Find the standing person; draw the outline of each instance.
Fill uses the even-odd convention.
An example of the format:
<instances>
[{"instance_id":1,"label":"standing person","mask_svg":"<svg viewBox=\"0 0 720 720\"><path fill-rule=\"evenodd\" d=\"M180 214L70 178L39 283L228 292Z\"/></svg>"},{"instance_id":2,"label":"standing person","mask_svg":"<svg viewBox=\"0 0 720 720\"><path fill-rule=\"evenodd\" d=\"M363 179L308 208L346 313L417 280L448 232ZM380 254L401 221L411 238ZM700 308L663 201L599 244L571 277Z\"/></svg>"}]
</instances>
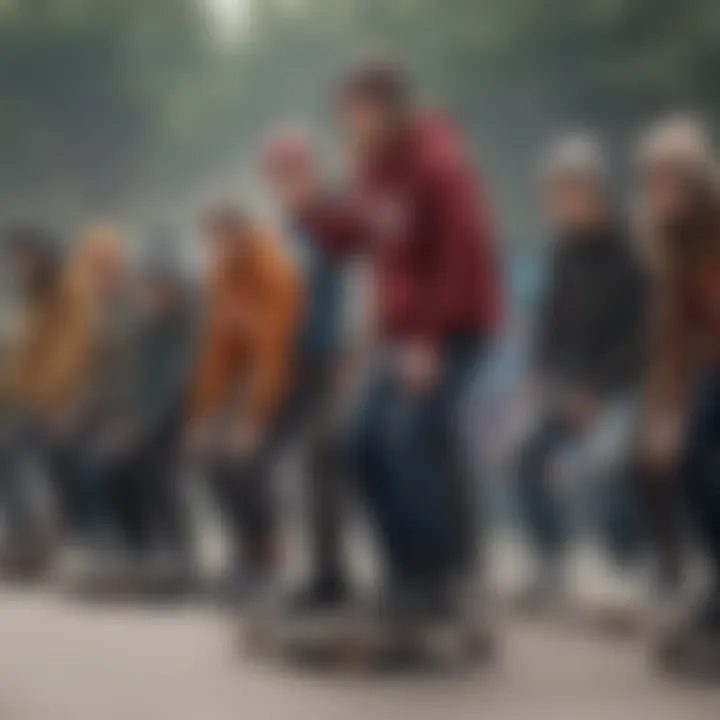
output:
<instances>
[{"instance_id":1,"label":"standing person","mask_svg":"<svg viewBox=\"0 0 720 720\"><path fill-rule=\"evenodd\" d=\"M271 481L272 463L276 458L279 415L292 375L292 351L302 311L303 289L293 264L273 236L235 206L218 206L209 212L204 222L211 264L205 336L202 343L191 410L192 418L187 440L189 453L199 459L208 473L227 521L233 555L227 588L233 600L262 589L274 575L278 567L279 541Z\"/></svg>"},{"instance_id":2,"label":"standing person","mask_svg":"<svg viewBox=\"0 0 720 720\"><path fill-rule=\"evenodd\" d=\"M628 458L633 415L631 400L640 383L644 357L645 327L644 278L625 229L609 199L603 156L594 137L581 134L564 137L552 150L542 177L547 209L555 239L550 262L549 281L538 320L531 380L538 408L536 421L520 450L517 483L522 519L538 563L536 574L519 599L524 609L543 609L560 599L565 589L565 567L570 519L558 491L558 460L561 451L585 441L608 427L618 441L610 448L603 448L604 460L612 462L611 477L601 484L599 498L622 516L607 538L618 562L630 561L636 550L638 526L632 514L628 478L623 465ZM580 485L587 485L591 477L577 477Z\"/></svg>"},{"instance_id":3,"label":"standing person","mask_svg":"<svg viewBox=\"0 0 720 720\"><path fill-rule=\"evenodd\" d=\"M640 148L640 193L642 202L646 248L655 279L654 306L655 329L649 381L638 448L639 464L645 483L653 535L665 573L663 590L677 590L684 567L678 530L682 525L681 506L687 507L690 523L710 570L710 585L706 600L688 622L677 623L674 611L669 618L661 618L661 648L668 639L682 638L715 646L714 658L720 641L720 471L717 464L717 449L720 438L720 198L717 182L715 150L703 126L691 118L671 118L649 129Z\"/></svg>"},{"instance_id":4,"label":"standing person","mask_svg":"<svg viewBox=\"0 0 720 720\"><path fill-rule=\"evenodd\" d=\"M137 337L131 362L128 400L117 425L123 428L122 450L107 469L105 492L111 497L109 522L119 531L139 562L153 562L155 553L162 552L165 565L150 565L149 589L173 592L185 590L192 576L192 553L190 527L180 485L179 445L194 355L196 311L188 282L184 278L172 248L157 248L142 262L138 276L139 284Z\"/></svg>"},{"instance_id":5,"label":"standing person","mask_svg":"<svg viewBox=\"0 0 720 720\"><path fill-rule=\"evenodd\" d=\"M0 397L5 415L2 436L2 458L4 465L3 493L5 497L5 512L9 534L6 558L8 569L23 573L42 569L49 559L48 527L40 528L33 504L33 468L27 465L28 456L39 459L44 466L49 459L51 468L57 448L71 444L77 429L77 410L83 396L92 347L91 308L66 266L64 253L58 241L42 232L31 228L18 228L8 234L6 248L11 277L17 285L20 296L22 329L8 349L0 374ZM61 521L74 530L79 516L79 490L75 474L51 473L59 504Z\"/></svg>"},{"instance_id":6,"label":"standing person","mask_svg":"<svg viewBox=\"0 0 720 720\"><path fill-rule=\"evenodd\" d=\"M343 317L343 281L341 265L320 246L307 238L301 229L292 226L288 231L294 255L303 273L307 297L295 354L295 371L290 394L285 406L283 423L290 434L300 433L305 441L306 455L305 470L310 506L313 573L307 585L299 590L292 605L300 610L321 610L342 604L348 597L348 585L343 565L341 540L346 484L333 427L338 405L338 394L344 389L340 386L341 324ZM274 133L268 140L265 150L265 170L269 182L278 197L283 198L286 183L294 183L296 175L310 175L310 182L321 184L320 173L309 139L300 132L289 129Z\"/></svg>"},{"instance_id":7,"label":"standing person","mask_svg":"<svg viewBox=\"0 0 720 720\"><path fill-rule=\"evenodd\" d=\"M285 187L285 199L306 231L335 258L359 251L368 253L374 266L379 337L372 380L363 398L354 441L360 485L376 525L388 568L387 607L392 616L441 615L456 608L454 588L469 578L476 556L474 482L462 450L462 406L500 316L499 283L487 214L476 181L457 133L445 119L424 112L417 106L411 81L397 64L381 59L359 64L347 77L340 88L339 105L355 168L350 189L341 201L328 198L310 176Z\"/></svg>"},{"instance_id":8,"label":"standing person","mask_svg":"<svg viewBox=\"0 0 720 720\"><path fill-rule=\"evenodd\" d=\"M74 466L82 480L83 513L82 520L82 534L89 546L91 564L86 581L89 590L111 588L130 568L128 553L133 553L135 540L127 537L114 521L118 513L117 477L122 476L133 455L134 436L127 418L133 390L133 375L139 335L138 305L124 239L114 227L106 224L94 224L86 229L78 242L75 265L76 279L92 302L96 341L83 410L84 430L81 436L81 446L75 456ZM67 456L57 458L61 469Z\"/></svg>"}]
</instances>

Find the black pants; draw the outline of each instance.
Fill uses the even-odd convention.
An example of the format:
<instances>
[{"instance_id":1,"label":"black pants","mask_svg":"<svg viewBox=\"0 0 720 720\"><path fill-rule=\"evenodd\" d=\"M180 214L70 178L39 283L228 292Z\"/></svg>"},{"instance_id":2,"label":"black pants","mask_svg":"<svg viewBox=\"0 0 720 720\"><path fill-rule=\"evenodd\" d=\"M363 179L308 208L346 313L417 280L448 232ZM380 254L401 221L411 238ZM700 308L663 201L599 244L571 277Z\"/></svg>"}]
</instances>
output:
<instances>
[{"instance_id":1,"label":"black pants","mask_svg":"<svg viewBox=\"0 0 720 720\"><path fill-rule=\"evenodd\" d=\"M274 473L278 458L291 440L302 439L304 476L308 483L311 519L312 550L316 573L322 579L338 577L341 572L341 544L340 540L345 494L340 469L340 454L332 424L333 384L331 375L324 364L299 367L283 407L273 427L250 457L232 461L210 461L208 471L211 485L232 538L236 564L241 562L250 569L268 570L276 556L278 510L275 500Z\"/></svg>"},{"instance_id":2,"label":"black pants","mask_svg":"<svg viewBox=\"0 0 720 720\"><path fill-rule=\"evenodd\" d=\"M271 571L275 564L277 549L276 544L277 510L274 498L271 470L275 445L269 437L249 457L236 460L211 461L208 473L211 487L216 498L230 536L234 566L253 572L265 573Z\"/></svg>"},{"instance_id":3,"label":"black pants","mask_svg":"<svg viewBox=\"0 0 720 720\"><path fill-rule=\"evenodd\" d=\"M686 448L681 468L680 487L687 505L691 527L699 539L715 574L715 581L720 583L720 369L708 374L697 386L689 422Z\"/></svg>"},{"instance_id":4,"label":"black pants","mask_svg":"<svg viewBox=\"0 0 720 720\"><path fill-rule=\"evenodd\" d=\"M86 523L95 541L118 541L133 554L140 555L160 547L170 550L187 558L191 550L190 524L179 480L177 431L173 428L143 441L121 453L101 454L90 448L85 459Z\"/></svg>"},{"instance_id":5,"label":"black pants","mask_svg":"<svg viewBox=\"0 0 720 720\"><path fill-rule=\"evenodd\" d=\"M30 545L36 539L38 530L38 518L33 499L33 491L38 479L33 475L30 461L37 453L38 448L33 436L25 426L9 421L5 423L0 441L0 511L3 520L6 544L14 549L20 549Z\"/></svg>"},{"instance_id":6,"label":"black pants","mask_svg":"<svg viewBox=\"0 0 720 720\"><path fill-rule=\"evenodd\" d=\"M310 538L315 577L321 581L339 580L343 576L342 539L348 488L341 449L340 435L335 428L338 386L334 367L328 362L300 364L279 427L280 441L284 444L295 437L301 439L302 457L302 473L306 488L310 518Z\"/></svg>"}]
</instances>

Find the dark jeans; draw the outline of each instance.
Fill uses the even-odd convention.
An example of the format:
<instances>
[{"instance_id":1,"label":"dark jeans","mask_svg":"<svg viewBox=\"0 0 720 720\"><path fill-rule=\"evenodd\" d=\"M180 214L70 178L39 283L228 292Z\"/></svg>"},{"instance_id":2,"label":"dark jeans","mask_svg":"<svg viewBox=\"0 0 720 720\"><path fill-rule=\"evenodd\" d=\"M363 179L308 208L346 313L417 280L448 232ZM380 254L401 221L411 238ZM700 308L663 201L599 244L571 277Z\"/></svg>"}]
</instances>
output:
<instances>
[{"instance_id":1,"label":"dark jeans","mask_svg":"<svg viewBox=\"0 0 720 720\"><path fill-rule=\"evenodd\" d=\"M35 445L32 441L32 436L25 427L18 427L10 423L3 431L0 441L0 507L5 527L5 538L9 546L16 548L22 548L30 545L36 538L38 527L36 510L33 503L33 489L38 479L32 476L37 469L31 467L31 459L34 454Z\"/></svg>"},{"instance_id":2,"label":"dark jeans","mask_svg":"<svg viewBox=\"0 0 720 720\"><path fill-rule=\"evenodd\" d=\"M335 580L342 576L341 535L345 489L340 470L341 460L332 424L333 393L335 389L331 367L316 365L299 365L288 395L274 425L259 447L250 457L235 461L210 462L209 474L211 485L232 538L237 565L243 557L245 566L251 569L268 570L274 561L278 519L275 498L274 470L279 456L290 441L299 437L303 440L304 474L308 484L311 518L312 548L315 571L320 580Z\"/></svg>"},{"instance_id":3,"label":"dark jeans","mask_svg":"<svg viewBox=\"0 0 720 720\"><path fill-rule=\"evenodd\" d=\"M475 485L463 445L462 405L467 396L483 353L484 342L476 337L459 337L448 343L442 352L442 374L437 383L425 392L413 392L402 384L392 352L379 362L362 402L351 441L361 493L367 503L391 576L413 582L438 582L467 575L475 562L476 518Z\"/></svg>"},{"instance_id":4,"label":"dark jeans","mask_svg":"<svg viewBox=\"0 0 720 720\"><path fill-rule=\"evenodd\" d=\"M542 415L520 452L517 485L518 500L522 523L532 548L543 563L557 563L565 554L570 536L570 518L557 491L557 482L553 475L553 462L560 450L582 439L582 434L556 410L549 410ZM582 492L583 503L590 506L590 515L603 545L616 565L627 566L633 563L640 554L642 545L639 519L628 467L622 458L611 478L604 478L599 487L590 488L594 493ZM597 479L582 477L581 483Z\"/></svg>"},{"instance_id":5,"label":"dark jeans","mask_svg":"<svg viewBox=\"0 0 720 720\"><path fill-rule=\"evenodd\" d=\"M320 582L340 581L343 577L342 534L347 498L347 482L338 434L334 427L338 402L336 395L339 389L336 376L336 368L332 361L319 361L311 363L301 363L283 413L279 433L282 442L299 437L302 443L303 478L305 482L310 515L310 538L315 577Z\"/></svg>"},{"instance_id":6,"label":"dark jeans","mask_svg":"<svg viewBox=\"0 0 720 720\"><path fill-rule=\"evenodd\" d=\"M698 384L690 417L684 460L681 467L681 486L689 513L689 519L713 567L716 582L720 581L720 371L708 375Z\"/></svg>"},{"instance_id":7,"label":"dark jeans","mask_svg":"<svg viewBox=\"0 0 720 720\"><path fill-rule=\"evenodd\" d=\"M569 441L574 435L573 428L554 413L549 413L540 420L538 425L530 435L520 453L517 489L521 518L531 546L543 561L554 561L564 554L567 542L567 530L564 515L553 490L550 464L553 457L563 444Z\"/></svg>"},{"instance_id":8,"label":"dark jeans","mask_svg":"<svg viewBox=\"0 0 720 720\"><path fill-rule=\"evenodd\" d=\"M42 448L49 481L55 499L56 509L65 531L74 539L82 538L92 521L91 509L88 505L86 482L83 473L85 446L85 437L77 436L61 441L45 438L42 443Z\"/></svg>"},{"instance_id":9,"label":"dark jeans","mask_svg":"<svg viewBox=\"0 0 720 720\"><path fill-rule=\"evenodd\" d=\"M95 543L120 542L125 549L138 556L154 549L162 548L170 550L186 561L191 551L190 524L179 481L177 430L173 428L158 433L155 437L147 438L121 453L103 453L89 447L83 459L84 488L83 525Z\"/></svg>"},{"instance_id":10,"label":"dark jeans","mask_svg":"<svg viewBox=\"0 0 720 720\"><path fill-rule=\"evenodd\" d=\"M271 483L274 444L267 439L249 458L211 462L208 472L211 488L217 501L231 539L234 567L238 569L242 567L252 572L267 572L272 570L276 559L276 543L277 515L274 497L274 489Z\"/></svg>"}]
</instances>

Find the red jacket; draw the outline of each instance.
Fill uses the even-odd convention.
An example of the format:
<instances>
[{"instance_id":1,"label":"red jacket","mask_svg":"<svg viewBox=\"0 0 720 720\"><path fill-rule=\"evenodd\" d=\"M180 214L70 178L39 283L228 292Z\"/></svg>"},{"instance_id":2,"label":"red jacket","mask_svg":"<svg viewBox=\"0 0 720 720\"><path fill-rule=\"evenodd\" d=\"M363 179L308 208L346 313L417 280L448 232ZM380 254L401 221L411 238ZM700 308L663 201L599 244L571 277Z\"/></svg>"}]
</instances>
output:
<instances>
[{"instance_id":1,"label":"red jacket","mask_svg":"<svg viewBox=\"0 0 720 720\"><path fill-rule=\"evenodd\" d=\"M374 262L378 292L377 308L381 334L389 340L418 339L437 344L459 333L488 333L498 324L500 310L499 274L495 263L490 223L484 202L465 153L454 131L440 118L422 118L409 129L404 139L379 163L358 173L347 196L342 202L326 201L311 209L303 219L306 229L331 253L339 255L367 249Z\"/></svg>"}]
</instances>

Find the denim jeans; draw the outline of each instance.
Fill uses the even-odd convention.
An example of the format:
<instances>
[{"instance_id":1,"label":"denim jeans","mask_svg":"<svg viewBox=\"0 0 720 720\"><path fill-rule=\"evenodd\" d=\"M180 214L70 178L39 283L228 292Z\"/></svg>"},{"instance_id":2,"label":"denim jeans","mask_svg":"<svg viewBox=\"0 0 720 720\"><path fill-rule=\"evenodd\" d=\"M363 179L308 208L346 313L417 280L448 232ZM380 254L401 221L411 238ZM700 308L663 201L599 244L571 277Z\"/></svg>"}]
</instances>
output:
<instances>
[{"instance_id":1,"label":"denim jeans","mask_svg":"<svg viewBox=\"0 0 720 720\"><path fill-rule=\"evenodd\" d=\"M705 376L697 386L690 416L684 460L681 466L681 487L686 503L692 530L696 533L716 575L716 581L720 581L720 370Z\"/></svg>"},{"instance_id":2,"label":"denim jeans","mask_svg":"<svg viewBox=\"0 0 720 720\"><path fill-rule=\"evenodd\" d=\"M483 353L484 343L479 337L455 337L442 351L442 372L438 382L426 391L412 391L402 383L392 349L379 357L361 402L352 437L352 446L361 494L366 503L391 575L413 581L439 581L468 572L474 560L476 534L474 484L463 442L462 408L470 390Z\"/></svg>"},{"instance_id":3,"label":"denim jeans","mask_svg":"<svg viewBox=\"0 0 720 720\"><path fill-rule=\"evenodd\" d=\"M574 526L578 525L591 528L614 563L619 566L629 566L640 556L643 543L638 507L629 473L630 448L635 417L635 402L630 399L622 399L609 404L602 410L591 428L584 432L578 430L555 410L543 411L520 453L517 488L521 517L530 545L542 562L551 563L559 562L565 554Z\"/></svg>"}]
</instances>

